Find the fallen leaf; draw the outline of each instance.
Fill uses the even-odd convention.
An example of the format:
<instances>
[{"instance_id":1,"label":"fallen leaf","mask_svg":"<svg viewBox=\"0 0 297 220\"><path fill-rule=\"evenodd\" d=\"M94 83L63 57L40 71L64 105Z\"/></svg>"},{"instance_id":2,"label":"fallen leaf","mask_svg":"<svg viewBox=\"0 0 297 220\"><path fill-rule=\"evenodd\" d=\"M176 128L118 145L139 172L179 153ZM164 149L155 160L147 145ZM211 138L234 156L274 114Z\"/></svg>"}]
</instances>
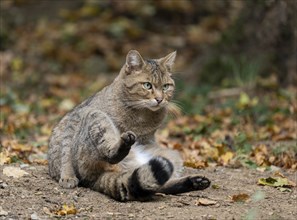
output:
<instances>
[{"instance_id":1,"label":"fallen leaf","mask_svg":"<svg viewBox=\"0 0 297 220\"><path fill-rule=\"evenodd\" d=\"M49 209L50 208L44 207L43 208L43 212L48 215L52 216L53 215Z\"/></svg>"},{"instance_id":2,"label":"fallen leaf","mask_svg":"<svg viewBox=\"0 0 297 220\"><path fill-rule=\"evenodd\" d=\"M199 205L206 206L214 205L218 202L216 201L205 198L201 198L199 199L195 202L195 205Z\"/></svg>"},{"instance_id":3,"label":"fallen leaf","mask_svg":"<svg viewBox=\"0 0 297 220\"><path fill-rule=\"evenodd\" d=\"M276 177L278 177L285 178L285 177L280 171L276 171L273 175Z\"/></svg>"},{"instance_id":4,"label":"fallen leaf","mask_svg":"<svg viewBox=\"0 0 297 220\"><path fill-rule=\"evenodd\" d=\"M226 152L226 153L220 156L219 161L223 166L225 166L229 164L230 160L234 157L234 153L230 152Z\"/></svg>"},{"instance_id":5,"label":"fallen leaf","mask_svg":"<svg viewBox=\"0 0 297 220\"><path fill-rule=\"evenodd\" d=\"M9 164L11 162L11 158L9 157L9 153L6 151L4 151L0 153L0 165L7 164Z\"/></svg>"},{"instance_id":6,"label":"fallen leaf","mask_svg":"<svg viewBox=\"0 0 297 220\"><path fill-rule=\"evenodd\" d=\"M44 124L41 128L41 133L45 135L49 135L48 136L50 135L52 130L51 126L47 125L49 124Z\"/></svg>"},{"instance_id":7,"label":"fallen leaf","mask_svg":"<svg viewBox=\"0 0 297 220\"><path fill-rule=\"evenodd\" d=\"M64 216L65 215L72 214L76 214L77 212L77 210L73 204L69 206L65 204L61 207L63 208L55 212L55 214Z\"/></svg>"},{"instance_id":8,"label":"fallen leaf","mask_svg":"<svg viewBox=\"0 0 297 220\"><path fill-rule=\"evenodd\" d=\"M239 104L242 108L243 107L249 104L250 100L250 98L247 94L243 92L243 93L240 94L240 99L239 97L238 106Z\"/></svg>"},{"instance_id":9,"label":"fallen leaf","mask_svg":"<svg viewBox=\"0 0 297 220\"><path fill-rule=\"evenodd\" d=\"M244 92L242 93L241 93L238 101L237 106L242 109L248 106L253 106L257 105L259 100L257 99L259 98L254 97L256 98L250 98L249 95Z\"/></svg>"},{"instance_id":10,"label":"fallen leaf","mask_svg":"<svg viewBox=\"0 0 297 220\"><path fill-rule=\"evenodd\" d=\"M24 144L16 143L12 145L11 146L14 151L25 152L32 152L32 148L34 147Z\"/></svg>"},{"instance_id":11,"label":"fallen leaf","mask_svg":"<svg viewBox=\"0 0 297 220\"><path fill-rule=\"evenodd\" d=\"M48 165L48 160L42 159L37 159L33 160L33 163L35 163L39 165Z\"/></svg>"},{"instance_id":12,"label":"fallen leaf","mask_svg":"<svg viewBox=\"0 0 297 220\"><path fill-rule=\"evenodd\" d=\"M282 187L278 187L279 188L276 188L282 192L291 192L292 190L293 189Z\"/></svg>"},{"instance_id":13,"label":"fallen leaf","mask_svg":"<svg viewBox=\"0 0 297 220\"><path fill-rule=\"evenodd\" d=\"M11 63L11 68L15 71L20 71L23 67L24 62L23 61L21 58L17 57L18 58L14 58Z\"/></svg>"},{"instance_id":14,"label":"fallen leaf","mask_svg":"<svg viewBox=\"0 0 297 220\"><path fill-rule=\"evenodd\" d=\"M212 188L215 189L220 189L220 186L216 184L212 184Z\"/></svg>"},{"instance_id":15,"label":"fallen leaf","mask_svg":"<svg viewBox=\"0 0 297 220\"><path fill-rule=\"evenodd\" d=\"M60 103L59 108L61 110L68 111L72 109L75 105L75 103L70 99L65 99Z\"/></svg>"},{"instance_id":16,"label":"fallen leaf","mask_svg":"<svg viewBox=\"0 0 297 220\"><path fill-rule=\"evenodd\" d=\"M25 172L27 171L22 170L18 167L5 167L3 170L3 174L9 177L18 178L19 178L25 175L29 175L29 173Z\"/></svg>"},{"instance_id":17,"label":"fallen leaf","mask_svg":"<svg viewBox=\"0 0 297 220\"><path fill-rule=\"evenodd\" d=\"M199 169L207 167L207 162L205 161L199 161L191 160L187 160L184 162L184 166L194 168Z\"/></svg>"},{"instance_id":18,"label":"fallen leaf","mask_svg":"<svg viewBox=\"0 0 297 220\"><path fill-rule=\"evenodd\" d=\"M250 196L244 193L240 193L242 194L239 194L231 196L231 200L234 202L243 202L247 201L250 197Z\"/></svg>"},{"instance_id":19,"label":"fallen leaf","mask_svg":"<svg viewBox=\"0 0 297 220\"><path fill-rule=\"evenodd\" d=\"M258 180L258 184L261 185L265 185L275 187L281 187L285 186L290 187L294 187L297 185L294 182L290 181L286 178L280 177L270 177L266 178L261 178Z\"/></svg>"}]
</instances>

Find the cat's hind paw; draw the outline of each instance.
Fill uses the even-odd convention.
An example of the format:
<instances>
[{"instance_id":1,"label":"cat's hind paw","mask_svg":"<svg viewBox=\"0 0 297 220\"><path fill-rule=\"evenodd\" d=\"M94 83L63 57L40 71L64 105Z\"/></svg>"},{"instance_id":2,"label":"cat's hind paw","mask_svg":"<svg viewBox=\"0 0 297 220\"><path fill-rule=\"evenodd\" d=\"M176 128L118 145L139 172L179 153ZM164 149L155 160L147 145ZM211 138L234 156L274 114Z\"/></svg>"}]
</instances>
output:
<instances>
[{"instance_id":1,"label":"cat's hind paw","mask_svg":"<svg viewBox=\"0 0 297 220\"><path fill-rule=\"evenodd\" d=\"M131 146L135 143L136 139L136 137L135 133L131 131L126 131L128 132L125 132L121 134L121 138L123 141L125 145L130 147Z\"/></svg>"},{"instance_id":2,"label":"cat's hind paw","mask_svg":"<svg viewBox=\"0 0 297 220\"><path fill-rule=\"evenodd\" d=\"M69 189L74 188L78 186L79 180L75 177L61 177L59 181L59 184L61 187Z\"/></svg>"},{"instance_id":3,"label":"cat's hind paw","mask_svg":"<svg viewBox=\"0 0 297 220\"><path fill-rule=\"evenodd\" d=\"M199 176L191 176L189 177L188 177L192 184L193 191L194 190L203 190L209 187L211 183L211 181L205 177Z\"/></svg>"}]
</instances>

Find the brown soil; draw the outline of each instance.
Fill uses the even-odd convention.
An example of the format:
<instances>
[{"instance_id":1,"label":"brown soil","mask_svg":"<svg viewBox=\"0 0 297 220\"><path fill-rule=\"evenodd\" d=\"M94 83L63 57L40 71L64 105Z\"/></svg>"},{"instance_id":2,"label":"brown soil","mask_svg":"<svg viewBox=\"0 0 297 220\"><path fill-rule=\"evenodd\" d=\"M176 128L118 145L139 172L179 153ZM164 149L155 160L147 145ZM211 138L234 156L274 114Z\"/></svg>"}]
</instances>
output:
<instances>
[{"instance_id":1,"label":"brown soil","mask_svg":"<svg viewBox=\"0 0 297 220\"><path fill-rule=\"evenodd\" d=\"M176 196L168 195L156 195L152 201L144 202L131 202L123 203L117 202L97 192L84 188L79 188L68 190L60 188L58 184L49 177L47 171L47 166L31 165L22 169L30 174L19 178L15 178L5 176L2 171L5 166L0 166L0 219L51 219L59 216L55 215L54 211L60 210L63 204L73 204L79 212L75 215L71 214L61 218L70 219L279 219L294 219L297 215L297 192L296 187L290 192L282 192L275 188L257 185L258 178L271 176L273 173L244 169L235 169L220 167L202 170L186 169L185 172L191 174L197 173L207 176L212 180L212 184L219 186L219 190L211 187L204 191L200 191L188 193ZM245 202L231 202L230 196L242 193L249 195L250 199ZM197 206L196 201L201 198L205 198L216 201L216 204L208 206ZM284 172L282 173L291 180L296 182L297 178L297 172Z\"/></svg>"}]
</instances>

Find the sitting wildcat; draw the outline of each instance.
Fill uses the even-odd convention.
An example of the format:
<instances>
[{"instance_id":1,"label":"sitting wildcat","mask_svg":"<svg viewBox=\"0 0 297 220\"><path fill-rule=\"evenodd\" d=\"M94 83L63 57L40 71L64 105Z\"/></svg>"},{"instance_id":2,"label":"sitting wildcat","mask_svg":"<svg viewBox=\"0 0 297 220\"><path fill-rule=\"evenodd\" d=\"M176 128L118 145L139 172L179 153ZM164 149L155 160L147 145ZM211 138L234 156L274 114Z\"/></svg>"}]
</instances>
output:
<instances>
[{"instance_id":1,"label":"sitting wildcat","mask_svg":"<svg viewBox=\"0 0 297 220\"><path fill-rule=\"evenodd\" d=\"M182 167L182 159L176 151L159 147L153 136L164 120L168 111L168 105L173 96L175 85L171 75L171 70L175 59L176 51L163 58L158 59L144 60L137 51L131 50L127 55L125 64L112 84L106 87L80 104L67 114L63 118L53 130L49 143L48 159L49 163L49 173L63 188L73 188L77 186L84 186L106 194L120 201L148 199L157 192L169 194L175 194L197 190L202 190L210 186L210 182L207 178L196 175L183 177L179 177Z\"/></svg>"}]
</instances>

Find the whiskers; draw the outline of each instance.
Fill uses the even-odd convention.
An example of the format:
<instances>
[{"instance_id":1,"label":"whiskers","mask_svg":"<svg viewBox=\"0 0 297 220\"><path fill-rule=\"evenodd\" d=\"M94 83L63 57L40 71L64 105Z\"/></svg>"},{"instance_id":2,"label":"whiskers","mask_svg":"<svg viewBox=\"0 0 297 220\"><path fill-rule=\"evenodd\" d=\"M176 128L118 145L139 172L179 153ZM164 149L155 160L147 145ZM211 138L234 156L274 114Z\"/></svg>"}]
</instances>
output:
<instances>
[{"instance_id":1,"label":"whiskers","mask_svg":"<svg viewBox=\"0 0 297 220\"><path fill-rule=\"evenodd\" d=\"M130 108L138 109L147 108L148 104L147 106L147 101L145 100L138 100L134 101L130 100L124 100L125 105Z\"/></svg>"},{"instance_id":2,"label":"whiskers","mask_svg":"<svg viewBox=\"0 0 297 220\"><path fill-rule=\"evenodd\" d=\"M169 115L173 117L174 118L176 118L182 115L182 108L180 104L178 103L176 102L178 101L172 101L170 102L169 102L167 107Z\"/></svg>"},{"instance_id":3,"label":"whiskers","mask_svg":"<svg viewBox=\"0 0 297 220\"><path fill-rule=\"evenodd\" d=\"M116 98L117 101L122 101L120 102L124 103L125 110L126 112L130 112L134 110L132 109L147 109L151 107L149 101L150 100L133 100L126 98L120 97L122 98ZM176 100L172 100L165 106L164 107L168 109L168 113L171 117L176 118L182 115L183 111L181 105Z\"/></svg>"}]
</instances>

